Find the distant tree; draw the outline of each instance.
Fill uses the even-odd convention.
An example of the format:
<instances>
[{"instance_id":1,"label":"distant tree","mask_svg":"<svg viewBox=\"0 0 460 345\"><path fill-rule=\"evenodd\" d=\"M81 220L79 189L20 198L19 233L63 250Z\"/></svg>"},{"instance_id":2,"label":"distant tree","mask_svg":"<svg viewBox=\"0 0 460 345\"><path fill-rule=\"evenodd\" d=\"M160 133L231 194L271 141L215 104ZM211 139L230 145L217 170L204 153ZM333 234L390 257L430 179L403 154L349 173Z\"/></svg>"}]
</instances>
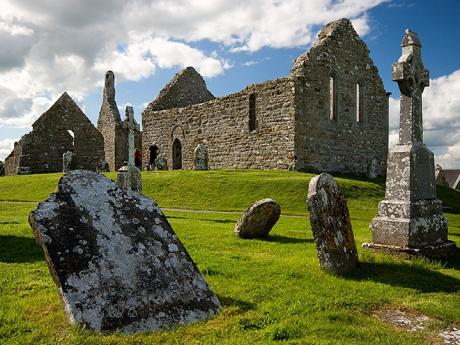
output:
<instances>
[{"instance_id":1,"label":"distant tree","mask_svg":"<svg viewBox=\"0 0 460 345\"><path fill-rule=\"evenodd\" d=\"M2 161L0 161L0 176L4 176L5 174L4 162Z\"/></svg>"}]
</instances>

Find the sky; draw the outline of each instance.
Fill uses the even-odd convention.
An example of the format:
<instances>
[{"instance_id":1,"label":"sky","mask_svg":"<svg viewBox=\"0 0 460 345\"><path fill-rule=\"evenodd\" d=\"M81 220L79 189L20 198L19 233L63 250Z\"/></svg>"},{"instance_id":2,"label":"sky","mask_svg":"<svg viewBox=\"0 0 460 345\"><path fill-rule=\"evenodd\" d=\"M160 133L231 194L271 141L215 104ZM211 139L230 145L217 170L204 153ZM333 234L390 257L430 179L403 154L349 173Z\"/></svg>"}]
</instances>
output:
<instances>
[{"instance_id":1,"label":"sky","mask_svg":"<svg viewBox=\"0 0 460 345\"><path fill-rule=\"evenodd\" d=\"M31 125L66 90L95 125L101 105L104 75L107 70L114 70L116 81L116 101L123 115L125 105L133 105L138 123L141 113L171 78L184 67L194 66L204 78L209 89L216 97L236 92L251 84L287 76L295 58L310 48L321 28L330 21L345 17L351 19L355 28L367 45L390 97L390 148L397 143L399 120L399 89L391 79L391 66L401 55L400 44L406 27L418 33L422 44L422 56L425 67L430 71L430 85L423 93L424 141L435 154L436 162L444 168L460 168L460 1L454 0L164 0L0 0L0 161L9 154L15 141L31 130Z\"/></svg>"}]
</instances>

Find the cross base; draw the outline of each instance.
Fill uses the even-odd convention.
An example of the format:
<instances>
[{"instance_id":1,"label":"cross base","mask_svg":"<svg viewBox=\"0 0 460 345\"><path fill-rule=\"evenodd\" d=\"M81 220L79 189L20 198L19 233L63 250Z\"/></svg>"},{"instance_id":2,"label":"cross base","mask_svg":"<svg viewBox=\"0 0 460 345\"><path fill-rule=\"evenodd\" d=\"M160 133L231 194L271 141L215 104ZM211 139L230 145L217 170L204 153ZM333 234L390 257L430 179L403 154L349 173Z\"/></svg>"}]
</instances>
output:
<instances>
[{"instance_id":1,"label":"cross base","mask_svg":"<svg viewBox=\"0 0 460 345\"><path fill-rule=\"evenodd\" d=\"M456 255L457 249L456 244L452 241L448 240L440 244L429 245L418 247L403 246L389 245L373 243L363 243L362 248L366 250L371 250L375 252L382 252L403 257L409 259L422 256L427 258L434 259L447 259L452 257Z\"/></svg>"},{"instance_id":2,"label":"cross base","mask_svg":"<svg viewBox=\"0 0 460 345\"><path fill-rule=\"evenodd\" d=\"M141 172L136 166L128 164L122 167L118 170L117 177L117 184L120 188L125 189L130 189L138 193L142 193L142 183Z\"/></svg>"}]
</instances>

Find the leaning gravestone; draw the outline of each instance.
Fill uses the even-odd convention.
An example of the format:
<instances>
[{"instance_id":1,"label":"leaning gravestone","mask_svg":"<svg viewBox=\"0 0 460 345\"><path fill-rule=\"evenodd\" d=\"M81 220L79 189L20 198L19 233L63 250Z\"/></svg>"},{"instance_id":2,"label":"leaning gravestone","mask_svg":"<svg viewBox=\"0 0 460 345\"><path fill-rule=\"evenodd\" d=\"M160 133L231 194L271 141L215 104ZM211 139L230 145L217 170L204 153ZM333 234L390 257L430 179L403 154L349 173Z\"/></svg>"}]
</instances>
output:
<instances>
[{"instance_id":1,"label":"leaning gravestone","mask_svg":"<svg viewBox=\"0 0 460 345\"><path fill-rule=\"evenodd\" d=\"M400 118L399 141L390 154L388 160L385 190L385 199L379 203L378 213L370 225L372 232L372 243L364 243L363 248L411 256L421 255L433 258L441 258L454 255L456 251L456 246L454 242L448 240L448 231L447 220L442 213L442 202L436 198L434 155L423 142L422 99L424 88L429 86L429 75L421 60L421 45L417 34L407 29L402 42L402 54L397 63L393 64L392 77L398 84L401 93L400 106Z\"/></svg>"},{"instance_id":2,"label":"leaning gravestone","mask_svg":"<svg viewBox=\"0 0 460 345\"><path fill-rule=\"evenodd\" d=\"M280 217L281 211L279 203L272 199L267 198L259 201L254 204L248 209L244 213L242 217L235 226L234 233L238 236L242 238L248 239L267 236Z\"/></svg>"},{"instance_id":3,"label":"leaning gravestone","mask_svg":"<svg viewBox=\"0 0 460 345\"><path fill-rule=\"evenodd\" d=\"M355 267L358 261L357 251L346 201L335 180L332 176L326 173L322 173L311 180L309 185L307 202L314 239L321 268L326 270L333 274L340 275L352 271Z\"/></svg>"},{"instance_id":4,"label":"leaning gravestone","mask_svg":"<svg viewBox=\"0 0 460 345\"><path fill-rule=\"evenodd\" d=\"M68 317L71 322L95 331L143 332L153 331L206 319L220 311L221 305L207 284L155 201L143 195L122 189L104 176L93 172L76 170L61 178L56 192L38 206L28 217L36 239L43 249L50 272L57 286Z\"/></svg>"},{"instance_id":5,"label":"leaning gravestone","mask_svg":"<svg viewBox=\"0 0 460 345\"><path fill-rule=\"evenodd\" d=\"M194 151L194 169L197 170L209 170L208 161L208 150L206 145L202 143L198 144Z\"/></svg>"}]
</instances>

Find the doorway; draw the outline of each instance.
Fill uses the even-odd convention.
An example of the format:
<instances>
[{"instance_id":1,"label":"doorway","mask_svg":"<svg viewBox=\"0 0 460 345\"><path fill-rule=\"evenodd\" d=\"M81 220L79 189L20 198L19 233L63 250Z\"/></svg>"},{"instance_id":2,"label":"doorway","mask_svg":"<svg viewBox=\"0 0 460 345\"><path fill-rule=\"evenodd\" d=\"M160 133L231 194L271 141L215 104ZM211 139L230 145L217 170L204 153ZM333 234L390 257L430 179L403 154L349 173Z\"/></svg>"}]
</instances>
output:
<instances>
[{"instance_id":1,"label":"doorway","mask_svg":"<svg viewBox=\"0 0 460 345\"><path fill-rule=\"evenodd\" d=\"M173 143L172 148L172 156L173 160L172 169L175 170L182 169L182 146L180 140L176 138Z\"/></svg>"}]
</instances>

